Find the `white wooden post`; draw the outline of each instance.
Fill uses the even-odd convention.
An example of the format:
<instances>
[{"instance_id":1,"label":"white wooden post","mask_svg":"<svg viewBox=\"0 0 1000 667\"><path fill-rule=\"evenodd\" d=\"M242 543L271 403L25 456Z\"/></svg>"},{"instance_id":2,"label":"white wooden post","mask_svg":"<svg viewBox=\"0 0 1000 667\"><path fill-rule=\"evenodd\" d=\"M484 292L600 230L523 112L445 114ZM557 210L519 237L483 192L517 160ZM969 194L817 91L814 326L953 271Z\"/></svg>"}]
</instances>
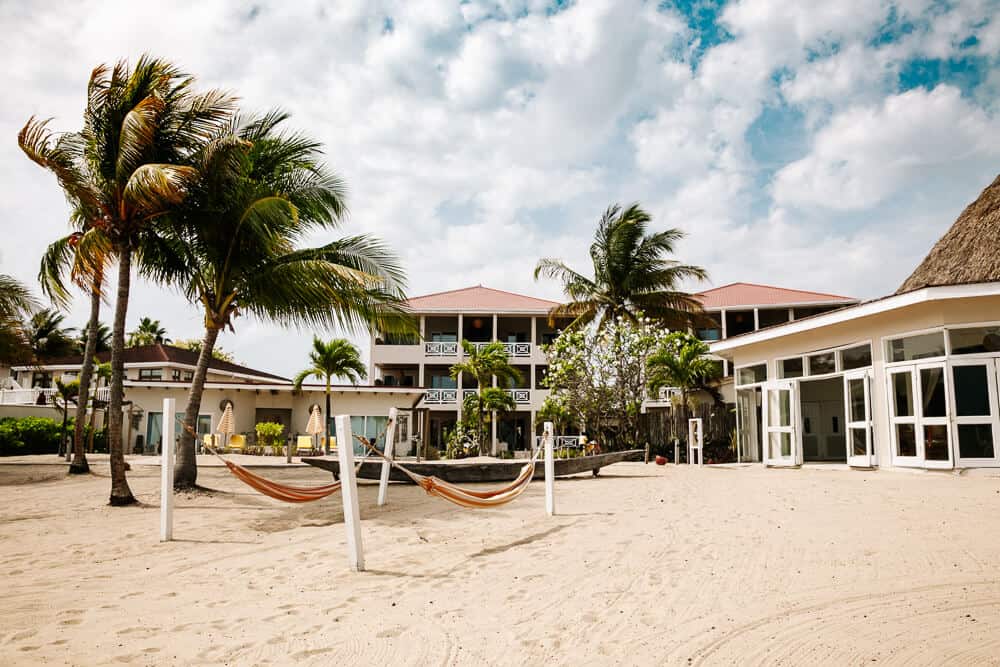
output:
<instances>
[{"instance_id":1,"label":"white wooden post","mask_svg":"<svg viewBox=\"0 0 1000 667\"><path fill-rule=\"evenodd\" d=\"M391 459L394 459L395 437L397 414L397 407L390 407L385 437L384 454ZM388 460L383 460L380 477L380 484L377 499L377 506L383 506L387 499L387 493L389 478L391 470L391 465Z\"/></svg>"},{"instance_id":2,"label":"white wooden post","mask_svg":"<svg viewBox=\"0 0 1000 667\"><path fill-rule=\"evenodd\" d=\"M161 502L160 541L163 542L172 540L173 518L174 449L175 399L166 397L163 401L162 420L161 473Z\"/></svg>"},{"instance_id":3,"label":"white wooden post","mask_svg":"<svg viewBox=\"0 0 1000 667\"><path fill-rule=\"evenodd\" d=\"M364 571L364 562L358 497L353 450L353 437L349 415L337 415L335 419L337 437L341 487L349 567L356 571Z\"/></svg>"},{"instance_id":4,"label":"white wooden post","mask_svg":"<svg viewBox=\"0 0 1000 667\"><path fill-rule=\"evenodd\" d=\"M702 418L693 418L688 420L688 463L692 464L694 450L697 449L698 453L698 465L702 467L704 463L703 446L703 441Z\"/></svg>"},{"instance_id":5,"label":"white wooden post","mask_svg":"<svg viewBox=\"0 0 1000 667\"><path fill-rule=\"evenodd\" d=\"M546 513L550 516L555 515L554 488L554 449L553 422L544 422L543 437L545 452L545 462L544 464L545 476Z\"/></svg>"}]
</instances>

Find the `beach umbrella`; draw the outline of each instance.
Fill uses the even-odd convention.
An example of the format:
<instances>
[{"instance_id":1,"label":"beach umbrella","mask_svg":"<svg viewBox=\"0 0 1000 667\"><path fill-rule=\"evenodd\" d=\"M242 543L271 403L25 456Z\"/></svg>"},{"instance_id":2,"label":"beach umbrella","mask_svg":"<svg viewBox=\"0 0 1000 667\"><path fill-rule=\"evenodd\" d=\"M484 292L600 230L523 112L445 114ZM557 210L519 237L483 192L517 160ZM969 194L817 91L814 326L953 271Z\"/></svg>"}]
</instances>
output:
<instances>
[{"instance_id":1,"label":"beach umbrella","mask_svg":"<svg viewBox=\"0 0 1000 667\"><path fill-rule=\"evenodd\" d=\"M223 442L228 446L228 436L235 432L235 425L233 411L233 403L227 403L218 426L218 431L224 435Z\"/></svg>"},{"instance_id":2,"label":"beach umbrella","mask_svg":"<svg viewBox=\"0 0 1000 667\"><path fill-rule=\"evenodd\" d=\"M314 436L324 432L324 427L323 427L321 414L319 406L315 405L312 410L306 427L306 432Z\"/></svg>"}]
</instances>

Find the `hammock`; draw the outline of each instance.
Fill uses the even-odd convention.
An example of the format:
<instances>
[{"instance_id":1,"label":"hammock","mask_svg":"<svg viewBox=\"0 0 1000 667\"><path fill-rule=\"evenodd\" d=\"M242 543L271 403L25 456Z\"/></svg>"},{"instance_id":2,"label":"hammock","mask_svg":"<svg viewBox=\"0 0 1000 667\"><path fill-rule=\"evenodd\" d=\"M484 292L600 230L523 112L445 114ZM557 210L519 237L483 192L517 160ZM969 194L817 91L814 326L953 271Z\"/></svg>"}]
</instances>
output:
<instances>
[{"instance_id":1,"label":"hammock","mask_svg":"<svg viewBox=\"0 0 1000 667\"><path fill-rule=\"evenodd\" d=\"M538 448L530 461L523 466L517 478L504 487L487 491L478 491L464 488L434 476L425 476L411 471L379 451L364 436L356 436L368 449L410 478L430 495L438 497L457 505L471 509L478 509L501 506L513 501L527 489L534 475L535 464L542 449Z\"/></svg>"}]
</instances>

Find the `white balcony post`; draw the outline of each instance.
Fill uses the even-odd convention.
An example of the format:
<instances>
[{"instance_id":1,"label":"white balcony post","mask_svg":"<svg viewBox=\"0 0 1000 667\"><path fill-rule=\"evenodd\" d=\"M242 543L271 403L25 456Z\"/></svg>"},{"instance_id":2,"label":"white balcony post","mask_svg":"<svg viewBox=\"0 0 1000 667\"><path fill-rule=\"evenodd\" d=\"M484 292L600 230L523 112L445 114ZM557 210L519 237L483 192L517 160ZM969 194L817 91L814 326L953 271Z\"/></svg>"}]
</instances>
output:
<instances>
[{"instance_id":1,"label":"white balcony post","mask_svg":"<svg viewBox=\"0 0 1000 667\"><path fill-rule=\"evenodd\" d=\"M753 312L754 320L754 331L759 330L760 326L759 325L759 310L758 308L754 308Z\"/></svg>"},{"instance_id":2,"label":"white balcony post","mask_svg":"<svg viewBox=\"0 0 1000 667\"><path fill-rule=\"evenodd\" d=\"M459 312L458 317L457 337L458 343L458 348L457 352L460 358L463 356L463 350L460 342L464 339L464 323L463 314Z\"/></svg>"},{"instance_id":3,"label":"white balcony post","mask_svg":"<svg viewBox=\"0 0 1000 667\"><path fill-rule=\"evenodd\" d=\"M498 316L495 312L492 316L492 332L491 341L494 342L499 339L498 334Z\"/></svg>"},{"instance_id":4,"label":"white balcony post","mask_svg":"<svg viewBox=\"0 0 1000 667\"><path fill-rule=\"evenodd\" d=\"M426 334L426 316L421 315L419 319L419 333L421 342L423 342L425 338Z\"/></svg>"},{"instance_id":5,"label":"white balcony post","mask_svg":"<svg viewBox=\"0 0 1000 667\"><path fill-rule=\"evenodd\" d=\"M531 349L534 349L534 346L538 344L537 337L537 317L532 316L531 318L530 339Z\"/></svg>"},{"instance_id":6,"label":"white balcony post","mask_svg":"<svg viewBox=\"0 0 1000 667\"><path fill-rule=\"evenodd\" d=\"M722 309L720 312L721 326L721 339L724 340L727 338L726 313L726 309Z\"/></svg>"}]
</instances>

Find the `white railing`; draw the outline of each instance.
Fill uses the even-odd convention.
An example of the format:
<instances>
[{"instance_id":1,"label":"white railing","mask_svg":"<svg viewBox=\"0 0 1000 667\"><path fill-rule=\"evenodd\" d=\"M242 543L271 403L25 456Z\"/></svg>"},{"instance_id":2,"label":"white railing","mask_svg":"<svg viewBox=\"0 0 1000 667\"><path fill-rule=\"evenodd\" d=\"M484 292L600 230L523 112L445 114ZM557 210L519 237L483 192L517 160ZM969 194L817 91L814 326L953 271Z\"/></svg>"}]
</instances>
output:
<instances>
[{"instance_id":1,"label":"white railing","mask_svg":"<svg viewBox=\"0 0 1000 667\"><path fill-rule=\"evenodd\" d=\"M507 389L506 391L513 399L516 404L529 404L531 401L531 389ZM479 391L473 388L474 389L462 389L462 395L463 401L469 396L474 395Z\"/></svg>"},{"instance_id":2,"label":"white railing","mask_svg":"<svg viewBox=\"0 0 1000 667\"><path fill-rule=\"evenodd\" d=\"M425 356L458 356L459 344L456 342L443 342L429 341L424 343L424 350Z\"/></svg>"},{"instance_id":3,"label":"white railing","mask_svg":"<svg viewBox=\"0 0 1000 667\"><path fill-rule=\"evenodd\" d=\"M29 389L6 389L0 390L0 405L30 405L43 404L47 405L51 403L51 397L56 394L57 390L53 388L46 389L40 388L33 388Z\"/></svg>"},{"instance_id":4,"label":"white railing","mask_svg":"<svg viewBox=\"0 0 1000 667\"><path fill-rule=\"evenodd\" d=\"M99 401L110 402L110 387L102 387L97 389L94 398Z\"/></svg>"},{"instance_id":5,"label":"white railing","mask_svg":"<svg viewBox=\"0 0 1000 667\"><path fill-rule=\"evenodd\" d=\"M519 358L523 358L530 357L532 353L532 343L526 342L517 342L513 343L507 342L502 342L508 356ZM474 344L478 351L493 343L487 342L480 342Z\"/></svg>"},{"instance_id":6,"label":"white railing","mask_svg":"<svg viewBox=\"0 0 1000 667\"><path fill-rule=\"evenodd\" d=\"M457 389L427 389L424 396L424 402L429 405L452 404L456 404L458 391Z\"/></svg>"},{"instance_id":7,"label":"white railing","mask_svg":"<svg viewBox=\"0 0 1000 667\"><path fill-rule=\"evenodd\" d=\"M577 448L581 446L579 442L579 436L568 435L554 436L554 446L556 449ZM535 450L543 446L543 436L535 436Z\"/></svg>"},{"instance_id":8,"label":"white railing","mask_svg":"<svg viewBox=\"0 0 1000 667\"><path fill-rule=\"evenodd\" d=\"M646 396L646 401L653 403L667 403L671 402L673 396L679 393L676 389L665 387L661 387L655 396L647 391Z\"/></svg>"},{"instance_id":9,"label":"white railing","mask_svg":"<svg viewBox=\"0 0 1000 667\"><path fill-rule=\"evenodd\" d=\"M476 389L462 389L462 395L463 401L470 396L477 394L478 390Z\"/></svg>"}]
</instances>

